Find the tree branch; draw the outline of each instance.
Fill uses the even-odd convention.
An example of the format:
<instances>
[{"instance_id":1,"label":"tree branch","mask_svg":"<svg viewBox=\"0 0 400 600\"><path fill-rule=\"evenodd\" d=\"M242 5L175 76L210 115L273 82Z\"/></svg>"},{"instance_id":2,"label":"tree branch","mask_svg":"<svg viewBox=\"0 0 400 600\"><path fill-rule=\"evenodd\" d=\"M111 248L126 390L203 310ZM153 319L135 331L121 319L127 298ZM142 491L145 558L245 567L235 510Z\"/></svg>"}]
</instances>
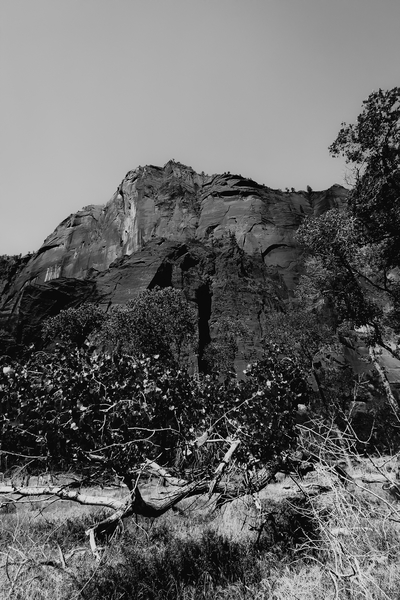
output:
<instances>
[{"instance_id":1,"label":"tree branch","mask_svg":"<svg viewBox=\"0 0 400 600\"><path fill-rule=\"evenodd\" d=\"M222 477L223 473L230 461L232 456L240 444L240 440L232 440L229 448L222 460L215 471L214 477L209 486L209 490L208 492L210 498L213 494L214 490L216 486Z\"/></svg>"},{"instance_id":2,"label":"tree branch","mask_svg":"<svg viewBox=\"0 0 400 600\"><path fill-rule=\"evenodd\" d=\"M43 486L39 487L8 485L0 485L0 495L18 495L22 497L49 496L55 496L62 500L69 500L84 505L102 506L114 510L118 510L125 506L126 502L109 497L103 496L96 496L83 494L78 490L69 490L65 487L53 486Z\"/></svg>"},{"instance_id":3,"label":"tree branch","mask_svg":"<svg viewBox=\"0 0 400 600\"><path fill-rule=\"evenodd\" d=\"M75 502L84 505L102 506L114 511L111 515L93 526L86 532L90 539L90 543L94 554L98 556L95 538L104 539L112 536L122 520L134 515L138 515L149 518L156 518L164 514L183 499L208 493L213 494L221 494L235 498L249 493L249 488L253 492L262 490L273 478L280 469L280 461L274 460L254 475L247 484L231 482L222 482L216 479L210 480L209 478L197 481L189 482L172 477L162 467L151 461L147 461L146 467L153 472L178 485L178 489L173 490L168 495L161 498L144 499L138 486L133 486L129 496L124 501L104 496L96 496L84 494L77 490L69 490L64 487L49 486L37 487L29 487L10 485L0 485L0 495L4 494L23 497L34 497L47 496ZM240 443L234 440L225 456L223 461L216 471L217 479L221 476L224 469L220 466L228 462Z\"/></svg>"}]
</instances>

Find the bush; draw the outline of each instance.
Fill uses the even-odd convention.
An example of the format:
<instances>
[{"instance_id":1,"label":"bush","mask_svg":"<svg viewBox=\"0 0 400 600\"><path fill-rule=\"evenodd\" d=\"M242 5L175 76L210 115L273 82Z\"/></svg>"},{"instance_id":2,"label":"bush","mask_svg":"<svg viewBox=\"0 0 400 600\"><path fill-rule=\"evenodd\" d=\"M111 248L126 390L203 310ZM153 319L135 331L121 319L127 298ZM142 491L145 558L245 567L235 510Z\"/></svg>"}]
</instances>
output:
<instances>
[{"instance_id":1,"label":"bush","mask_svg":"<svg viewBox=\"0 0 400 600\"><path fill-rule=\"evenodd\" d=\"M77 308L70 308L65 310L61 310L59 314L45 320L42 329L42 336L45 343L49 343L55 340L60 340L74 347L81 348L87 339L92 333L100 328L106 317L104 313L100 308L93 304L84 304Z\"/></svg>"},{"instance_id":2,"label":"bush","mask_svg":"<svg viewBox=\"0 0 400 600\"><path fill-rule=\"evenodd\" d=\"M129 356L114 357L77 349L66 352L61 348L52 354L38 352L25 362L14 362L0 370L0 397L2 450L42 458L37 467L82 468L85 464L92 465L87 453L101 451L107 468L114 469L123 476L128 470L136 468L147 458L169 466L175 465L177 473L194 468L200 478L220 463L227 448L219 444L212 450L196 449L194 441L213 424L214 432L222 440L234 437L242 441L235 457L244 465L257 460L264 464L296 444L295 415L298 402L307 403L309 390L302 371L295 361L282 355L272 347L263 360L249 367L245 380L231 379L222 383L212 376L197 377L175 366L168 367L157 357L135 359Z\"/></svg>"},{"instance_id":3,"label":"bush","mask_svg":"<svg viewBox=\"0 0 400 600\"><path fill-rule=\"evenodd\" d=\"M124 353L149 356L159 354L161 359L165 362L180 364L182 360L194 346L197 327L197 317L196 312L186 299L183 292L170 287L161 289L145 290L134 299L128 302L126 306L117 306L113 308L102 329L100 339L110 352L119 354Z\"/></svg>"}]
</instances>

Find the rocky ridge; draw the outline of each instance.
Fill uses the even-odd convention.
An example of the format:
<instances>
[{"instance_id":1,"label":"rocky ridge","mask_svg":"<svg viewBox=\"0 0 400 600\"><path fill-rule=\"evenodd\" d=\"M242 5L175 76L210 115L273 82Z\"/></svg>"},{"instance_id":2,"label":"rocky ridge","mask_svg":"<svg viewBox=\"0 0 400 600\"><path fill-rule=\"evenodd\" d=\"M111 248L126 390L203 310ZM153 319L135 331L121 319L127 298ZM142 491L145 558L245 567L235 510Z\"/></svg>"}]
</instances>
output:
<instances>
[{"instance_id":1,"label":"rocky ridge","mask_svg":"<svg viewBox=\"0 0 400 600\"><path fill-rule=\"evenodd\" d=\"M306 215L318 215L344 201L348 191L337 184L323 192L274 190L244 177L227 173L209 176L171 160L162 167L150 165L129 171L107 205L90 205L65 219L45 241L40 249L28 259L14 277L3 283L0 305L0 327L13 332L19 342L35 339L41 319L66 307L79 305L83 301L96 301L107 310L111 304L124 303L145 288L170 285L184 289L188 297L198 305L203 344L209 339L212 322L222 314L237 316L246 322L255 333L259 330L264 311L277 306L293 287L299 274L300 254L294 239L295 232Z\"/></svg>"}]
</instances>

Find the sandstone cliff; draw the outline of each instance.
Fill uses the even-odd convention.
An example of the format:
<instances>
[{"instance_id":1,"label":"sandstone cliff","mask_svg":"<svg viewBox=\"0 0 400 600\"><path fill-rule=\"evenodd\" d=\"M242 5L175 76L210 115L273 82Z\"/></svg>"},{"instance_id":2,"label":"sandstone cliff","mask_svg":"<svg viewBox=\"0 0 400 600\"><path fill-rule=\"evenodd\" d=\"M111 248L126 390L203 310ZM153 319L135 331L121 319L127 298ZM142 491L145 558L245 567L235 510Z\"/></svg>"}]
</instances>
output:
<instances>
[{"instance_id":1,"label":"sandstone cliff","mask_svg":"<svg viewBox=\"0 0 400 600\"><path fill-rule=\"evenodd\" d=\"M17 339L26 341L35 337L38 324L43 317L86 300L100 302L105 308L114 303L123 303L143 289L157 285L172 285L184 288L189 298L199 305L199 319L204 323L203 336L208 337L208 324L222 312L234 314L248 321L254 331L264 309L277 304L293 286L299 273L299 252L294 241L294 234L305 215L317 215L343 202L348 191L336 185L323 192L285 192L274 190L238 175L226 174L209 176L195 173L191 168L170 160L164 167L146 166L128 172L107 205L91 205L70 216L61 223L3 291L0 307L0 325L18 332Z\"/></svg>"}]
</instances>

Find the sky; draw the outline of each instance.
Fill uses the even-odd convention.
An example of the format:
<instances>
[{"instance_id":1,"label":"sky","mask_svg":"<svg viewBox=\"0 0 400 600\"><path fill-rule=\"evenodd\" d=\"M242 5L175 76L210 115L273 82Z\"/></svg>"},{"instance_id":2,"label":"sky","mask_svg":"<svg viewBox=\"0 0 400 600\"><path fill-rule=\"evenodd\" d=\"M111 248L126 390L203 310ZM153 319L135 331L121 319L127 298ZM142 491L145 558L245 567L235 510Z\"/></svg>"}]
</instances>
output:
<instances>
[{"instance_id":1,"label":"sky","mask_svg":"<svg viewBox=\"0 0 400 600\"><path fill-rule=\"evenodd\" d=\"M346 170L343 160L330 157L328 147L335 139L342 122L354 122L361 109L362 101L376 88L389 89L400 84L400 0L0 0L0 254L17 254L35 251L64 218L89 204L105 204L111 197L128 170L148 164L163 165L171 158L210 174L228 171L244 175L273 188L326 189L335 183L344 184Z\"/></svg>"}]
</instances>

